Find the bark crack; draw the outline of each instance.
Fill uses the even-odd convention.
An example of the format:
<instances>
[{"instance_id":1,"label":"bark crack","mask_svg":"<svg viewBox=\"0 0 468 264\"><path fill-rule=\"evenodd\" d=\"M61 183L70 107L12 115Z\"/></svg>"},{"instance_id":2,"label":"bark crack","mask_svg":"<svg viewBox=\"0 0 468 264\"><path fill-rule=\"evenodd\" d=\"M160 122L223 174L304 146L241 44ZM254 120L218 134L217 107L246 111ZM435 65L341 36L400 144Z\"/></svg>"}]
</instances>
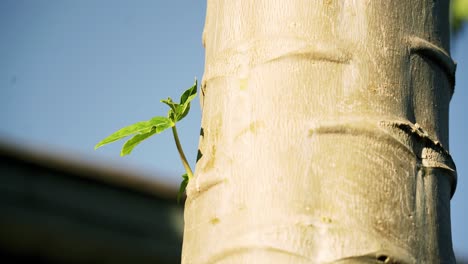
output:
<instances>
[{"instance_id":1,"label":"bark crack","mask_svg":"<svg viewBox=\"0 0 468 264\"><path fill-rule=\"evenodd\" d=\"M338 134L365 135L389 142L389 144L396 143L416 157L421 168L437 168L445 170L447 172L451 186L451 196L455 193L457 178L456 167L450 154L442 145L439 141L432 139L425 130L416 123L414 124L407 120L389 119L380 120L375 117L358 118L346 119L342 121L322 122L314 125L308 132L309 138L317 134Z\"/></svg>"}]
</instances>

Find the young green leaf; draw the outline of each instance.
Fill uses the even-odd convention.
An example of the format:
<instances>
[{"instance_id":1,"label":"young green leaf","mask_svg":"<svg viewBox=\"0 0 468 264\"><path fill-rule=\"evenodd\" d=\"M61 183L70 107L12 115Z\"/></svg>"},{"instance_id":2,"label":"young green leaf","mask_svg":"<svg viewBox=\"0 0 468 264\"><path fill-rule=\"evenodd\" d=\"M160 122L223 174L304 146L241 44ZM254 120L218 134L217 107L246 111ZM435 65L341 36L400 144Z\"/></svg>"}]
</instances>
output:
<instances>
[{"instance_id":1,"label":"young green leaf","mask_svg":"<svg viewBox=\"0 0 468 264\"><path fill-rule=\"evenodd\" d=\"M174 126L176 124L172 120L167 117L159 116L155 116L157 117L154 117L148 121L152 126L156 128L156 133L158 134L165 130Z\"/></svg>"},{"instance_id":2,"label":"young green leaf","mask_svg":"<svg viewBox=\"0 0 468 264\"><path fill-rule=\"evenodd\" d=\"M168 128L172 127L175 123L167 117L163 117L157 116L159 117L154 117L148 121L141 121L123 128L117 131L98 143L95 147L96 149L104 145L108 144L136 133L146 133L150 131L154 128L156 129L156 133L159 133Z\"/></svg>"},{"instance_id":3,"label":"young green leaf","mask_svg":"<svg viewBox=\"0 0 468 264\"><path fill-rule=\"evenodd\" d=\"M197 87L197 80L195 80L195 82L193 86L192 86L183 93L180 99L180 104L175 103L170 96L166 99L161 100L161 102L169 106L170 108L169 113L168 111L168 116L173 122L177 122L184 118L188 113L190 109L190 102L196 97Z\"/></svg>"},{"instance_id":4,"label":"young green leaf","mask_svg":"<svg viewBox=\"0 0 468 264\"><path fill-rule=\"evenodd\" d=\"M177 197L177 202L179 203L181 198L185 191L188 184L189 180L187 173L186 173L182 175L183 180L182 180Z\"/></svg>"},{"instance_id":5,"label":"young green leaf","mask_svg":"<svg viewBox=\"0 0 468 264\"><path fill-rule=\"evenodd\" d=\"M172 98L168 97L167 99L163 99L159 101L167 105L175 112L176 112L176 109L178 104L173 101Z\"/></svg>"},{"instance_id":6,"label":"young green leaf","mask_svg":"<svg viewBox=\"0 0 468 264\"><path fill-rule=\"evenodd\" d=\"M125 143L122 148L121 153L120 155L123 156L130 154L133 149L140 143L146 139L157 133L157 132L156 128L152 128L149 132L138 134L134 136Z\"/></svg>"},{"instance_id":7,"label":"young green leaf","mask_svg":"<svg viewBox=\"0 0 468 264\"><path fill-rule=\"evenodd\" d=\"M190 102L196 97L197 89L197 81L196 79L194 85L187 90L183 93L180 99L180 105L179 105L177 114L178 118L177 121L178 121L184 118L188 113L190 109Z\"/></svg>"},{"instance_id":8,"label":"young green leaf","mask_svg":"<svg viewBox=\"0 0 468 264\"><path fill-rule=\"evenodd\" d=\"M180 105L188 103L195 98L197 91L197 81L196 78L194 84L181 95L180 101Z\"/></svg>"},{"instance_id":9,"label":"young green leaf","mask_svg":"<svg viewBox=\"0 0 468 264\"><path fill-rule=\"evenodd\" d=\"M150 130L153 126L154 125L147 121L142 121L136 123L120 129L104 139L97 144L96 143L95 149L96 149L102 146L118 140L133 134L141 132L146 130Z\"/></svg>"},{"instance_id":10,"label":"young green leaf","mask_svg":"<svg viewBox=\"0 0 468 264\"><path fill-rule=\"evenodd\" d=\"M147 121L138 122L129 126L120 129L103 140L98 143L95 147L95 149L107 144L131 135L135 135L123 145L120 156L129 155L138 144L152 136L172 127L174 139L182 162L187 173L182 176L183 180L181 184L177 198L178 202L180 201L181 197L184 193L189 181L193 177L193 173L182 149L175 124L186 116L190 109L190 102L196 97L197 89L197 80L195 79L194 85L185 91L181 96L179 105L176 103L169 97L160 101L170 107L167 117L157 116Z\"/></svg>"},{"instance_id":11,"label":"young green leaf","mask_svg":"<svg viewBox=\"0 0 468 264\"><path fill-rule=\"evenodd\" d=\"M178 121L177 119L176 112L177 114L177 109L179 106L180 105L172 101L173 100L169 97L166 99L161 100L159 101L169 106L170 108L168 112L167 117L171 119L174 123Z\"/></svg>"},{"instance_id":12,"label":"young green leaf","mask_svg":"<svg viewBox=\"0 0 468 264\"><path fill-rule=\"evenodd\" d=\"M179 111L180 113L178 117L178 121L179 121L185 117L188 113L190 109L190 103L182 105L181 104L179 108L182 108Z\"/></svg>"}]
</instances>

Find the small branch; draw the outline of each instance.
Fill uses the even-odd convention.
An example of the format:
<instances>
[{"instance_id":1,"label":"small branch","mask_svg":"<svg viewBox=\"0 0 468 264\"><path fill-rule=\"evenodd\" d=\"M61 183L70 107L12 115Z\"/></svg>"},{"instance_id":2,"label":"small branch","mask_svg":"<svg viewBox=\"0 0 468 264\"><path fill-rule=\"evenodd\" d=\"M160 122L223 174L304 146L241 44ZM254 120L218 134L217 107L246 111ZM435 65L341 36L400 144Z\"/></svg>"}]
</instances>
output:
<instances>
[{"instance_id":1,"label":"small branch","mask_svg":"<svg viewBox=\"0 0 468 264\"><path fill-rule=\"evenodd\" d=\"M188 162L181 146L175 123L174 126L173 125L172 130L174 138L176 145L178 151L183 165L187 173L189 180L193 177L193 173Z\"/></svg>"}]
</instances>

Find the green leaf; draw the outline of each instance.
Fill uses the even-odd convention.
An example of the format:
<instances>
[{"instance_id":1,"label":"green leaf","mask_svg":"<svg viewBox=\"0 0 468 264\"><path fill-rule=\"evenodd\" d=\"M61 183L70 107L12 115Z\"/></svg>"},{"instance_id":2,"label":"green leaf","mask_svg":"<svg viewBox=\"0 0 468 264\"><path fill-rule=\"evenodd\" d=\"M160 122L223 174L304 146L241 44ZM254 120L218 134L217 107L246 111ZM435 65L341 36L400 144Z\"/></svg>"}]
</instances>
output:
<instances>
[{"instance_id":1,"label":"green leaf","mask_svg":"<svg viewBox=\"0 0 468 264\"><path fill-rule=\"evenodd\" d=\"M197 89L197 80L195 80L195 82L193 86L192 86L184 92L181 96L180 100L180 104L175 103L170 96L166 99L161 100L161 102L169 106L171 108L168 112L168 118L170 118L174 123L179 121L185 117L188 113L190 109L190 102L196 97Z\"/></svg>"},{"instance_id":2,"label":"green leaf","mask_svg":"<svg viewBox=\"0 0 468 264\"><path fill-rule=\"evenodd\" d=\"M123 146L121 152L121 156L124 156L130 154L133 149L140 143L144 140L150 137L155 134L158 134L167 129L175 125L175 123L167 117L157 116L148 121L148 123L152 125L151 129L148 131L143 131L139 134L136 135L127 141Z\"/></svg>"},{"instance_id":3,"label":"green leaf","mask_svg":"<svg viewBox=\"0 0 468 264\"><path fill-rule=\"evenodd\" d=\"M174 126L175 123L170 119L166 117L158 116L148 121L142 121L123 128L115 132L98 143L95 147L95 149L123 138L137 133L146 133L150 132L155 127L155 133L159 133L170 127Z\"/></svg>"},{"instance_id":4,"label":"green leaf","mask_svg":"<svg viewBox=\"0 0 468 264\"><path fill-rule=\"evenodd\" d=\"M185 106L185 104L181 106L180 113L178 117L178 120L176 121L179 121L185 117L188 113L190 109L190 103L186 104Z\"/></svg>"},{"instance_id":5,"label":"green leaf","mask_svg":"<svg viewBox=\"0 0 468 264\"><path fill-rule=\"evenodd\" d=\"M178 104L174 102L173 101L169 96L167 99L160 100L160 102L161 102L167 105L175 112L176 112L176 107L177 109Z\"/></svg>"},{"instance_id":6,"label":"green leaf","mask_svg":"<svg viewBox=\"0 0 468 264\"><path fill-rule=\"evenodd\" d=\"M182 180L177 197L177 202L180 203L180 200L185 191L188 184L189 180L187 173L186 173L182 175L183 180Z\"/></svg>"},{"instance_id":7,"label":"green leaf","mask_svg":"<svg viewBox=\"0 0 468 264\"><path fill-rule=\"evenodd\" d=\"M120 129L104 139L97 144L96 143L95 149L96 149L102 146L118 140L133 134L141 132L146 130L150 130L153 126L154 125L147 121L142 121L136 123Z\"/></svg>"},{"instance_id":8,"label":"green leaf","mask_svg":"<svg viewBox=\"0 0 468 264\"><path fill-rule=\"evenodd\" d=\"M188 103L195 98L197 91L197 80L195 79L193 86L192 86L183 93L180 99L180 105L182 105Z\"/></svg>"},{"instance_id":9,"label":"green leaf","mask_svg":"<svg viewBox=\"0 0 468 264\"><path fill-rule=\"evenodd\" d=\"M180 120L179 116L181 105L178 104L172 101L172 100L169 96L167 99L161 100L161 102L169 106L170 108L167 115L173 122L176 122Z\"/></svg>"},{"instance_id":10,"label":"green leaf","mask_svg":"<svg viewBox=\"0 0 468 264\"><path fill-rule=\"evenodd\" d=\"M180 99L180 103L178 108L177 109L177 121L179 121L185 117L188 113L190 109L190 102L196 97L197 89L197 81L196 79L194 85L185 91L182 95Z\"/></svg>"},{"instance_id":11,"label":"green leaf","mask_svg":"<svg viewBox=\"0 0 468 264\"><path fill-rule=\"evenodd\" d=\"M467 21L468 21L468 1L464 0L453 0L451 5L452 13L451 20L451 24L453 32L457 34L462 31L461 29L465 26Z\"/></svg>"},{"instance_id":12,"label":"green leaf","mask_svg":"<svg viewBox=\"0 0 468 264\"><path fill-rule=\"evenodd\" d=\"M157 132L156 128L152 128L149 132L135 135L124 144L122 148L121 153L120 155L123 156L130 154L133 149L140 143L146 139L157 133Z\"/></svg>"},{"instance_id":13,"label":"green leaf","mask_svg":"<svg viewBox=\"0 0 468 264\"><path fill-rule=\"evenodd\" d=\"M161 116L156 116L158 117L153 117L152 119L148 121L153 126L156 128L156 133L158 134L165 130L174 126L176 124L170 118Z\"/></svg>"},{"instance_id":14,"label":"green leaf","mask_svg":"<svg viewBox=\"0 0 468 264\"><path fill-rule=\"evenodd\" d=\"M169 109L167 116L167 117L173 121L174 123L178 121L177 120L175 113L172 109Z\"/></svg>"}]
</instances>

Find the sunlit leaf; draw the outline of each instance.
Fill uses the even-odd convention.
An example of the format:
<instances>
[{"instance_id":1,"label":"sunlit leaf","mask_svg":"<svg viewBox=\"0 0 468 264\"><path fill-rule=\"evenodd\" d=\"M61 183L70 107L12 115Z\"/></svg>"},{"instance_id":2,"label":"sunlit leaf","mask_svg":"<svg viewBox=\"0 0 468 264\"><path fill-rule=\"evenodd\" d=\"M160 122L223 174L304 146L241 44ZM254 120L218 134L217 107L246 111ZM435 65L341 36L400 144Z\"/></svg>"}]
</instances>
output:
<instances>
[{"instance_id":1,"label":"sunlit leaf","mask_svg":"<svg viewBox=\"0 0 468 264\"><path fill-rule=\"evenodd\" d=\"M451 20L452 32L457 33L459 33L468 20L468 1L466 0L453 0L451 5L452 13Z\"/></svg>"},{"instance_id":2,"label":"sunlit leaf","mask_svg":"<svg viewBox=\"0 0 468 264\"><path fill-rule=\"evenodd\" d=\"M175 124L186 116L190 109L190 102L196 97L197 89L197 81L196 78L194 84L181 95L179 104L175 103L170 97L166 99L161 100L161 102L169 106L168 114L167 117L161 116L157 116L147 121L138 122L132 125L123 128L117 131L98 143L95 147L96 149L104 145L118 140L128 136L133 135L123 146L121 152L121 157L130 154L136 146L146 139L167 129L173 127L174 138L178 147L178 150L187 172L191 175L192 173L190 168L187 169L188 163L182 150L180 144L175 127ZM184 193L189 182L189 177L187 173L181 176L183 179L181 183L177 197L177 201L180 202L181 198Z\"/></svg>"},{"instance_id":3,"label":"sunlit leaf","mask_svg":"<svg viewBox=\"0 0 468 264\"><path fill-rule=\"evenodd\" d=\"M165 99L159 101L167 105L171 108L172 111L177 112L177 109L176 109L179 104L176 103L172 101L173 100L169 97L166 99Z\"/></svg>"},{"instance_id":4,"label":"sunlit leaf","mask_svg":"<svg viewBox=\"0 0 468 264\"><path fill-rule=\"evenodd\" d=\"M153 128L150 132L139 134L138 134L134 136L125 143L122 148L121 153L120 155L123 156L130 154L133 149L140 143L146 139L150 137L155 134L156 134L156 128Z\"/></svg>"},{"instance_id":5,"label":"sunlit leaf","mask_svg":"<svg viewBox=\"0 0 468 264\"><path fill-rule=\"evenodd\" d=\"M177 110L177 121L179 121L185 117L188 113L190 109L190 102L196 97L197 89L197 81L196 79L194 85L184 92L180 100L180 104Z\"/></svg>"},{"instance_id":6,"label":"sunlit leaf","mask_svg":"<svg viewBox=\"0 0 468 264\"><path fill-rule=\"evenodd\" d=\"M180 112L178 116L178 120L176 121L179 121L185 117L188 113L190 110L190 103L188 103L183 105L182 106Z\"/></svg>"},{"instance_id":7,"label":"sunlit leaf","mask_svg":"<svg viewBox=\"0 0 468 264\"><path fill-rule=\"evenodd\" d=\"M152 119L148 121L150 124L156 128L156 133L158 133L158 134L167 129L175 125L175 124L170 118L161 116L156 116L158 117L153 117Z\"/></svg>"},{"instance_id":8,"label":"sunlit leaf","mask_svg":"<svg viewBox=\"0 0 468 264\"><path fill-rule=\"evenodd\" d=\"M197 81L195 78L195 81L193 85L184 92L181 96L180 101L180 105L182 105L186 103L188 103L195 98L197 91Z\"/></svg>"},{"instance_id":9,"label":"sunlit leaf","mask_svg":"<svg viewBox=\"0 0 468 264\"><path fill-rule=\"evenodd\" d=\"M133 134L143 132L141 131L150 130L153 126L154 125L147 121L142 121L125 127L120 129L104 139L97 144L96 143L95 149L96 149L102 146L118 140Z\"/></svg>"},{"instance_id":10,"label":"sunlit leaf","mask_svg":"<svg viewBox=\"0 0 468 264\"><path fill-rule=\"evenodd\" d=\"M159 117L154 117L148 121L141 121L123 128L115 132L98 143L95 147L95 149L118 140L134 134L138 134L142 133L142 134L150 132L155 127L155 133L159 133L163 131L168 128L172 127L175 123L167 117L157 116Z\"/></svg>"}]
</instances>

